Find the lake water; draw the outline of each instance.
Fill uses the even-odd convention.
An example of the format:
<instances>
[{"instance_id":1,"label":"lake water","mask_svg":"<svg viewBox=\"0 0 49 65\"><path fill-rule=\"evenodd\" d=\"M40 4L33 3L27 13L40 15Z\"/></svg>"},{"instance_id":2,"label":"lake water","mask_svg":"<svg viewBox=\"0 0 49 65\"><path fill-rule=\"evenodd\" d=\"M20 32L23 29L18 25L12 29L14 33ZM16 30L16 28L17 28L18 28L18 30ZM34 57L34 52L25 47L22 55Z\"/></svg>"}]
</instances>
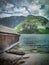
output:
<instances>
[{"instance_id":1,"label":"lake water","mask_svg":"<svg viewBox=\"0 0 49 65\"><path fill-rule=\"evenodd\" d=\"M24 47L22 48L25 49L29 49L27 50L35 48L46 50L49 50L49 34L21 34L20 38L19 42L20 40L20 46Z\"/></svg>"}]
</instances>

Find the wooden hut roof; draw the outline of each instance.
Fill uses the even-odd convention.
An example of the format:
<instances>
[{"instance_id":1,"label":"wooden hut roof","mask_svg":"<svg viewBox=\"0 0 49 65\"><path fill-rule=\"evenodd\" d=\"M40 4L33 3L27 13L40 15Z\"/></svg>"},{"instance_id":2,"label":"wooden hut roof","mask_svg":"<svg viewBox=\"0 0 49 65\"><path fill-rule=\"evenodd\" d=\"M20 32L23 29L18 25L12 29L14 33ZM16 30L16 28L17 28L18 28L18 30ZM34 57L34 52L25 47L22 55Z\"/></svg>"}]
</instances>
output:
<instances>
[{"instance_id":1,"label":"wooden hut roof","mask_svg":"<svg viewBox=\"0 0 49 65\"><path fill-rule=\"evenodd\" d=\"M16 31L11 28L4 26L0 25L0 34L2 32L3 33L7 33L14 34L18 34L18 35L20 34L16 33Z\"/></svg>"}]
</instances>

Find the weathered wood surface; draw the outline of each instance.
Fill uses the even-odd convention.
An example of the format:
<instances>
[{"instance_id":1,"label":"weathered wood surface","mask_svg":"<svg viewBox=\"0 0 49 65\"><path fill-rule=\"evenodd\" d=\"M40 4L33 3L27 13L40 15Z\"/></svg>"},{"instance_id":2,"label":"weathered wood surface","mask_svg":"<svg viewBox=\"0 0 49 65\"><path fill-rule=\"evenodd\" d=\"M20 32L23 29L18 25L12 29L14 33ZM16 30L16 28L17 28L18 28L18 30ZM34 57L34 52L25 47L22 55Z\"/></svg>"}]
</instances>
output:
<instances>
[{"instance_id":1,"label":"weathered wood surface","mask_svg":"<svg viewBox=\"0 0 49 65\"><path fill-rule=\"evenodd\" d=\"M20 34L16 33L16 31L11 28L10 28L6 26L0 25L0 32L8 33L11 34L15 34L19 35Z\"/></svg>"},{"instance_id":2,"label":"weathered wood surface","mask_svg":"<svg viewBox=\"0 0 49 65\"><path fill-rule=\"evenodd\" d=\"M6 51L4 50L10 47L10 46L16 44L19 40L19 36L17 35L7 34L9 35L0 35L0 53L4 51Z\"/></svg>"},{"instance_id":3,"label":"weathered wood surface","mask_svg":"<svg viewBox=\"0 0 49 65\"><path fill-rule=\"evenodd\" d=\"M19 41L19 36L17 35L7 34L9 35L0 35L0 45L2 45L9 46L7 45L11 46L10 45L15 43Z\"/></svg>"},{"instance_id":4,"label":"weathered wood surface","mask_svg":"<svg viewBox=\"0 0 49 65\"><path fill-rule=\"evenodd\" d=\"M0 25L0 53L4 52L6 48L7 49L11 46L11 48L12 46L11 45L15 46L13 44L17 43L19 40L19 36L21 36L12 29L8 27Z\"/></svg>"}]
</instances>

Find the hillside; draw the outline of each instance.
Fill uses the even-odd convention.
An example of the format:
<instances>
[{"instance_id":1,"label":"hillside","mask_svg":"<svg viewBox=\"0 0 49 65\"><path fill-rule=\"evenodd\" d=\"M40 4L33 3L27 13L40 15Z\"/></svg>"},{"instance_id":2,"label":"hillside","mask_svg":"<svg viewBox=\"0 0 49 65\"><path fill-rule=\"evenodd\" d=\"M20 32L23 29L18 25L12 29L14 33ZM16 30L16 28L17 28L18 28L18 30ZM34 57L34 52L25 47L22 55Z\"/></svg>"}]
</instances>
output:
<instances>
[{"instance_id":1,"label":"hillside","mask_svg":"<svg viewBox=\"0 0 49 65\"><path fill-rule=\"evenodd\" d=\"M45 18L41 16L34 16L30 15L26 17L23 22L18 25L14 28L16 31L16 32L24 34L33 34L31 33L38 34L48 34L49 32L49 21Z\"/></svg>"}]
</instances>

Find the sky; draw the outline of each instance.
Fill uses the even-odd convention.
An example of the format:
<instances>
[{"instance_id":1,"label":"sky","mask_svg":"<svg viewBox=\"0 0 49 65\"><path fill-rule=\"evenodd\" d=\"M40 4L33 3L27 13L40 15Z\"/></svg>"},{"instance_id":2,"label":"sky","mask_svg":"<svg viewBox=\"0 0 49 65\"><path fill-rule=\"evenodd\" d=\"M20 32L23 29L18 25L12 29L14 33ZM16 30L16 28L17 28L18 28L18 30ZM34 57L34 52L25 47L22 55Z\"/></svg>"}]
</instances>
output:
<instances>
[{"instance_id":1,"label":"sky","mask_svg":"<svg viewBox=\"0 0 49 65\"><path fill-rule=\"evenodd\" d=\"M32 15L39 16L43 16L49 19L49 0L0 0L0 18L8 17L13 16L25 16Z\"/></svg>"}]
</instances>

